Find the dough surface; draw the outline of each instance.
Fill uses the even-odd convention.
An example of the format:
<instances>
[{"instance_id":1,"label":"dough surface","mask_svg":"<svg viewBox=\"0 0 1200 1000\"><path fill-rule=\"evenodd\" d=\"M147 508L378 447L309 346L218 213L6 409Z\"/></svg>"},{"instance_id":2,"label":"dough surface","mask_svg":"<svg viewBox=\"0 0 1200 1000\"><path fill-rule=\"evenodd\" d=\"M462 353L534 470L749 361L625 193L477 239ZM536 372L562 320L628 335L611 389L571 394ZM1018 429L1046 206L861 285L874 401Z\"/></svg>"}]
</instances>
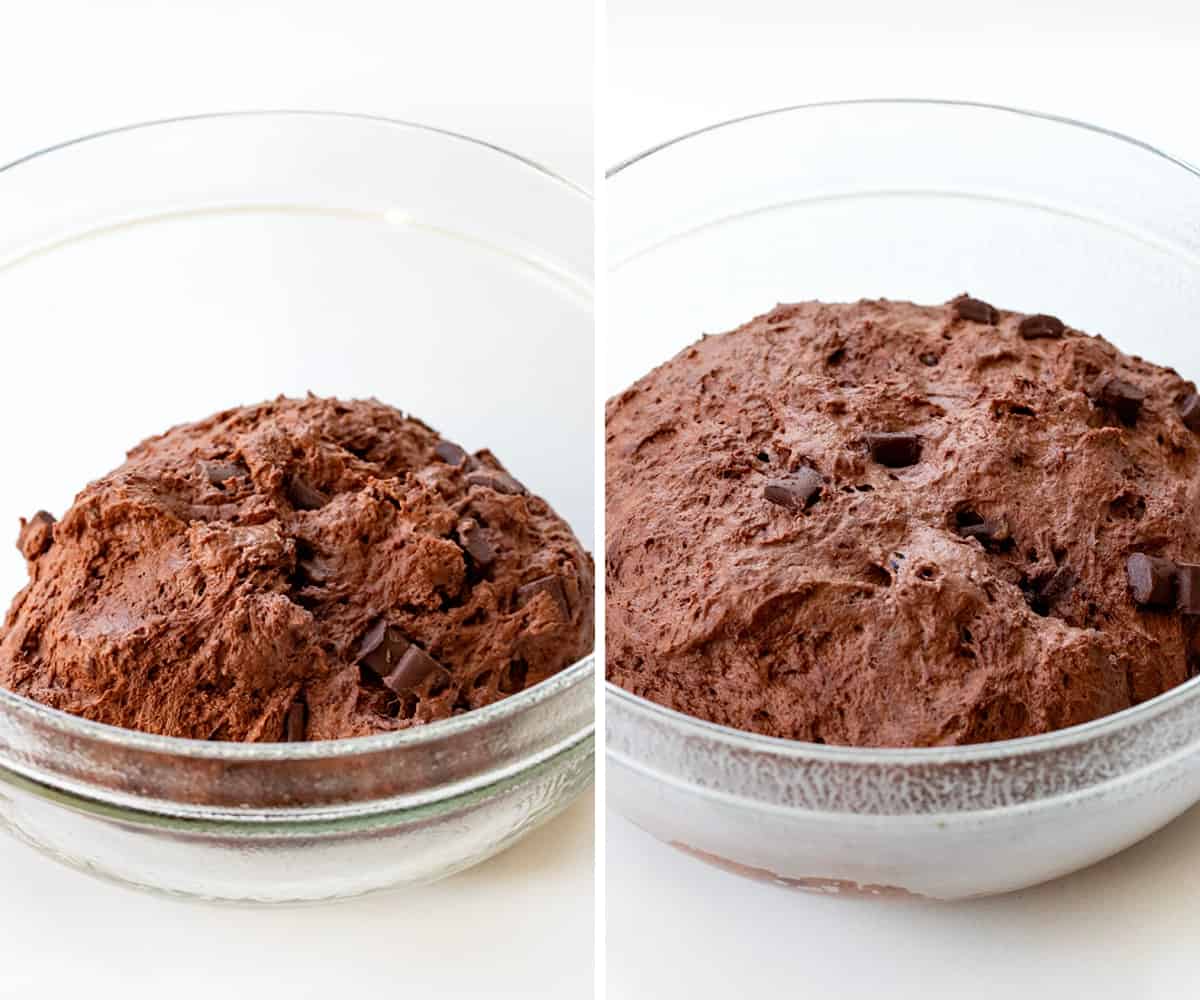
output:
<instances>
[{"instance_id":1,"label":"dough surface","mask_svg":"<svg viewBox=\"0 0 1200 1000\"><path fill-rule=\"evenodd\" d=\"M345 402L308 397L231 410L151 439L133 448L123 466L85 488L60 522L41 512L22 526L20 546L28 561L30 584L16 597L0 634L0 685L59 709L116 726L181 737L241 741L329 739L397 730L477 709L549 677L591 651L593 634L592 565L568 526L542 500L523 491L488 451L470 456L420 422L376 401Z\"/></svg>"},{"instance_id":2,"label":"dough surface","mask_svg":"<svg viewBox=\"0 0 1200 1000\"><path fill-rule=\"evenodd\" d=\"M702 339L610 401L607 408L607 669L610 680L636 694L704 720L772 736L842 745L906 747L975 743L1047 732L1104 716L1162 693L1190 677L1200 662L1193 616L1132 601L1125 567L1134 552L1200 563L1200 437L1181 420L1196 387L1171 370L1125 355L1101 338L962 298L936 307L888 301L782 305L729 333Z\"/></svg>"}]
</instances>

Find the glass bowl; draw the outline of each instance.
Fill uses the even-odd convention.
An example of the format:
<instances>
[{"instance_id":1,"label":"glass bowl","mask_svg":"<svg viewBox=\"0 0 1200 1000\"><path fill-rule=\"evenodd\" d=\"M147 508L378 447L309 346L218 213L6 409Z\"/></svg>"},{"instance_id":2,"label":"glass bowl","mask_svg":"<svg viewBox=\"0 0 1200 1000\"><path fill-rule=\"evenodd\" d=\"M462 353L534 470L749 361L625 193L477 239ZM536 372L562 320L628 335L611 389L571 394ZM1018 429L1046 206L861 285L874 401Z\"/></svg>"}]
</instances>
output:
<instances>
[{"instance_id":1,"label":"glass bowl","mask_svg":"<svg viewBox=\"0 0 1200 1000\"><path fill-rule=\"evenodd\" d=\"M1007 309L1056 314L1077 328L1102 334L1127 351L1200 378L1200 343L1191 330L1200 308L1200 174L1143 143L1075 122L998 107L930 101L867 101L790 108L729 122L675 140L622 164L608 174L610 323L605 390L612 395L704 333L726 331L782 302L882 297L938 303L966 290ZM614 809L662 840L739 874L820 892L960 899L1023 888L1091 864L1147 836L1200 799L1200 681L1192 680L1148 702L1092 723L1041 736L958 748L883 750L829 747L757 736L689 718L607 685L608 800Z\"/></svg>"},{"instance_id":2,"label":"glass bowl","mask_svg":"<svg viewBox=\"0 0 1200 1000\"><path fill-rule=\"evenodd\" d=\"M350 115L289 112L220 115L125 128L41 152L0 170L0 325L7 331L0 397L9 470L0 499L0 527L42 508L61 514L82 485L121 463L123 448L171 425L278 395L374 396L415 414L471 451L490 446L512 472L561 512L589 547L593 537L592 203L582 191L538 166L488 144L421 126ZM564 808L592 778L594 665L589 657L530 690L446 722L383 736L301 744L223 744L150 736L87 722L0 691L0 825L54 857L94 874L172 893L231 900L284 901L328 899L442 877L489 857ZM0 593L6 602L24 583L22 560L12 549L0 562Z\"/></svg>"}]
</instances>

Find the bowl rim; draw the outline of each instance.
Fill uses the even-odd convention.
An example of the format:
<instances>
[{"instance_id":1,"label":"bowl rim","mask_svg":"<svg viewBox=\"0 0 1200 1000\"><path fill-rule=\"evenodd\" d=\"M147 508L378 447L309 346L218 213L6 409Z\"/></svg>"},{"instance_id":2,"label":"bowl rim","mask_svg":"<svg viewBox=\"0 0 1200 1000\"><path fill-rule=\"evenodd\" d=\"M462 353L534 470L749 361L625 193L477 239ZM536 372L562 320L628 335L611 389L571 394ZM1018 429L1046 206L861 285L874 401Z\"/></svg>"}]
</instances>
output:
<instances>
[{"instance_id":1,"label":"bowl rim","mask_svg":"<svg viewBox=\"0 0 1200 1000\"><path fill-rule=\"evenodd\" d=\"M530 169L589 202L594 199L588 190L538 161L494 142L454 130L411 120L360 112L298 108L263 108L207 112L145 120L96 131L50 145L0 165L0 174L41 159L48 155L80 145L139 131L189 124L210 124L239 119L307 118L323 122L345 121L379 125L438 136L482 148Z\"/></svg>"},{"instance_id":2,"label":"bowl rim","mask_svg":"<svg viewBox=\"0 0 1200 1000\"><path fill-rule=\"evenodd\" d=\"M165 809L162 802L145 803L135 795L115 797L91 793L84 783L60 784L25 770L0 765L0 788L12 787L41 800L91 816L137 823L140 827L196 833L269 835L283 831L293 835L299 832L314 834L386 827L396 821L435 816L506 793L535 777L561 768L565 762L595 754L596 735L591 725L552 747L549 753L539 754L497 774L486 773L483 780L456 782L449 786L431 786L430 794L400 795L366 803L357 808L334 804L312 807L244 809L198 806Z\"/></svg>"},{"instance_id":3,"label":"bowl rim","mask_svg":"<svg viewBox=\"0 0 1200 1000\"><path fill-rule=\"evenodd\" d=\"M693 129L648 147L605 170L604 179L610 181L629 168L661 152L695 138L729 127L798 112L866 106L903 106L914 108L962 109L1001 113L1086 131L1130 145L1150 153L1199 177L1200 168L1189 161L1169 153L1148 142L1119 131L1067 116L987 102L933 98L913 98L909 97L881 98L877 97L821 101L792 104L737 116Z\"/></svg>"},{"instance_id":4,"label":"bowl rim","mask_svg":"<svg viewBox=\"0 0 1200 1000\"><path fill-rule=\"evenodd\" d=\"M606 700L615 701L621 708L651 717L690 736L713 740L734 748L800 760L812 760L849 765L886 765L890 766L955 764L1005 759L1032 753L1051 752L1097 739L1161 715L1180 703L1200 697L1200 676L1188 680L1148 700L1097 719L1045 733L999 741L944 747L877 747L833 746L753 733L691 716L636 695L605 678ZM624 159L606 171L603 179L610 182L632 167L664 151L722 129L799 112L848 108L893 106L969 110L1011 115L1093 133L1134 147L1181 168L1200 180L1198 167L1147 142L1118 131L1062 115L985 102L928 98L862 98L793 104L741 115L684 132ZM620 754L606 745L607 752Z\"/></svg>"},{"instance_id":5,"label":"bowl rim","mask_svg":"<svg viewBox=\"0 0 1200 1000\"><path fill-rule=\"evenodd\" d=\"M184 758L247 762L267 762L311 760L356 756L367 753L393 751L462 734L513 717L593 676L596 656L594 650L546 680L485 707L448 719L396 732L299 743L227 743L152 734L88 720L48 706L0 687L0 713L68 735L114 746ZM528 169L571 195L592 203L592 196L586 189L537 161L493 142L464 133L416 121L358 112L293 108L220 111L168 117L120 125L59 142L0 165L0 181L11 171L63 150L135 132L176 126L217 124L231 120L309 119L320 122L355 122L436 136L482 149Z\"/></svg>"}]
</instances>

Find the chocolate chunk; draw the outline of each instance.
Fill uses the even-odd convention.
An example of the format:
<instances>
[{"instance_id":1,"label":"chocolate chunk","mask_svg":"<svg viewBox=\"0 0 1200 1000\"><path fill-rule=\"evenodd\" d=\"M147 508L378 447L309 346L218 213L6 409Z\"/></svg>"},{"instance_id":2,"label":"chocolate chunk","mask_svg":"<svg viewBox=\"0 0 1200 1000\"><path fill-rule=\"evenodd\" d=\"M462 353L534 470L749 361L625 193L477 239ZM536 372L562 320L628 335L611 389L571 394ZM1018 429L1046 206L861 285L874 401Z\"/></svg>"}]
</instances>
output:
<instances>
[{"instance_id":1,"label":"chocolate chunk","mask_svg":"<svg viewBox=\"0 0 1200 1000\"><path fill-rule=\"evenodd\" d=\"M1046 339L1053 339L1061 337L1065 330L1065 325L1056 317L1044 314L1038 314L1025 317L1018 326L1018 335L1025 340Z\"/></svg>"},{"instance_id":2,"label":"chocolate chunk","mask_svg":"<svg viewBox=\"0 0 1200 1000\"><path fill-rule=\"evenodd\" d=\"M486 469L470 472L467 476L468 485L485 487L502 494L514 495L528 493L524 486L506 473L497 470Z\"/></svg>"},{"instance_id":3,"label":"chocolate chunk","mask_svg":"<svg viewBox=\"0 0 1200 1000\"><path fill-rule=\"evenodd\" d=\"M564 589L561 580L558 576L550 575L535 580L521 586L516 590L518 607L523 607L541 593L548 593L557 605L561 614L561 619L565 621L570 619L570 612Z\"/></svg>"},{"instance_id":4,"label":"chocolate chunk","mask_svg":"<svg viewBox=\"0 0 1200 1000\"><path fill-rule=\"evenodd\" d=\"M442 461L454 466L458 466L464 463L469 457L467 452L456 444L443 440L436 445L434 451L435 456Z\"/></svg>"},{"instance_id":5,"label":"chocolate chunk","mask_svg":"<svg viewBox=\"0 0 1200 1000\"><path fill-rule=\"evenodd\" d=\"M982 300L964 296L953 301L953 305L955 312L959 318L973 322L990 325L995 325L999 318L999 313L993 306Z\"/></svg>"},{"instance_id":6,"label":"chocolate chunk","mask_svg":"<svg viewBox=\"0 0 1200 1000\"><path fill-rule=\"evenodd\" d=\"M956 530L963 538L977 538L985 548L997 547L1010 540L1010 531L1008 523L1004 518L984 518L972 511L961 511L957 516Z\"/></svg>"},{"instance_id":7,"label":"chocolate chunk","mask_svg":"<svg viewBox=\"0 0 1200 1000\"><path fill-rule=\"evenodd\" d=\"M385 620L379 618L368 630L360 641L356 659L361 660L375 651L381 646L385 638L388 626Z\"/></svg>"},{"instance_id":8,"label":"chocolate chunk","mask_svg":"<svg viewBox=\"0 0 1200 1000\"><path fill-rule=\"evenodd\" d=\"M428 679L436 675L448 676L448 671L422 649L411 644L401 657L395 669L384 678L385 685L396 693L402 695L415 691Z\"/></svg>"},{"instance_id":9,"label":"chocolate chunk","mask_svg":"<svg viewBox=\"0 0 1200 1000\"><path fill-rule=\"evenodd\" d=\"M458 525L457 532L462 548L467 552L476 566L484 570L495 561L495 552L487 537L486 533L473 518L464 518Z\"/></svg>"},{"instance_id":10,"label":"chocolate chunk","mask_svg":"<svg viewBox=\"0 0 1200 1000\"><path fill-rule=\"evenodd\" d=\"M1107 374L1098 378L1093 384L1088 394L1095 403L1112 411L1127 426L1135 425L1146 394L1141 388L1112 374Z\"/></svg>"},{"instance_id":11,"label":"chocolate chunk","mask_svg":"<svg viewBox=\"0 0 1200 1000\"><path fill-rule=\"evenodd\" d=\"M305 479L299 476L294 476L289 482L287 492L288 499L296 509L309 511L320 509L328 503L329 498Z\"/></svg>"},{"instance_id":12,"label":"chocolate chunk","mask_svg":"<svg viewBox=\"0 0 1200 1000\"><path fill-rule=\"evenodd\" d=\"M784 507L792 511L801 511L816 501L822 489L822 478L813 468L803 467L784 478L770 480L764 487L763 496L767 501Z\"/></svg>"},{"instance_id":13,"label":"chocolate chunk","mask_svg":"<svg viewBox=\"0 0 1200 1000\"><path fill-rule=\"evenodd\" d=\"M248 475L248 470L235 463L215 461L201 461L200 466L203 473L211 484L219 487L229 480Z\"/></svg>"},{"instance_id":14,"label":"chocolate chunk","mask_svg":"<svg viewBox=\"0 0 1200 1000\"><path fill-rule=\"evenodd\" d=\"M918 462L921 455L921 446L919 437L915 434L900 432L901 433L879 432L867 434L865 439L873 459L881 465L894 468L910 466Z\"/></svg>"},{"instance_id":15,"label":"chocolate chunk","mask_svg":"<svg viewBox=\"0 0 1200 1000\"><path fill-rule=\"evenodd\" d=\"M1024 592L1027 601L1033 611L1040 616L1048 616L1056 604L1065 598L1078 581L1078 575L1072 567L1063 565L1050 572L1041 574L1031 579L1023 575L1019 585Z\"/></svg>"},{"instance_id":16,"label":"chocolate chunk","mask_svg":"<svg viewBox=\"0 0 1200 1000\"><path fill-rule=\"evenodd\" d=\"M502 673L500 677L498 687L502 694L511 694L524 689L527 681L528 665L522 660L513 660Z\"/></svg>"},{"instance_id":17,"label":"chocolate chunk","mask_svg":"<svg viewBox=\"0 0 1200 1000\"><path fill-rule=\"evenodd\" d=\"M919 361L926 366L933 366L937 365L940 359L937 354L930 352L923 352L918 357Z\"/></svg>"},{"instance_id":18,"label":"chocolate chunk","mask_svg":"<svg viewBox=\"0 0 1200 1000\"><path fill-rule=\"evenodd\" d=\"M1128 558L1126 567L1128 583L1133 601L1141 606L1158 607L1169 606L1173 600L1175 589L1176 566L1171 560L1142 553L1135 553Z\"/></svg>"},{"instance_id":19,"label":"chocolate chunk","mask_svg":"<svg viewBox=\"0 0 1200 1000\"><path fill-rule=\"evenodd\" d=\"M1057 568L1046 581L1038 588L1037 595L1039 601L1048 609L1064 598L1075 585L1079 577L1070 566L1064 565Z\"/></svg>"},{"instance_id":20,"label":"chocolate chunk","mask_svg":"<svg viewBox=\"0 0 1200 1000\"><path fill-rule=\"evenodd\" d=\"M360 642L357 658L360 663L368 668L381 678L386 678L400 661L403 655L411 646L410 641L397 629L388 625L381 620L373 625Z\"/></svg>"},{"instance_id":21,"label":"chocolate chunk","mask_svg":"<svg viewBox=\"0 0 1200 1000\"><path fill-rule=\"evenodd\" d=\"M307 707L302 701L295 701L289 707L285 716L284 727L284 742L298 742L305 741L307 728Z\"/></svg>"},{"instance_id":22,"label":"chocolate chunk","mask_svg":"<svg viewBox=\"0 0 1200 1000\"><path fill-rule=\"evenodd\" d=\"M17 545L23 556L29 561L33 561L49 550L54 541L54 527L57 520L46 511L39 511L27 522L22 518Z\"/></svg>"},{"instance_id":23,"label":"chocolate chunk","mask_svg":"<svg viewBox=\"0 0 1200 1000\"><path fill-rule=\"evenodd\" d=\"M1179 413L1184 425L1194 432L1200 432L1200 394L1193 393L1186 397L1180 406Z\"/></svg>"},{"instance_id":24,"label":"chocolate chunk","mask_svg":"<svg viewBox=\"0 0 1200 1000\"><path fill-rule=\"evenodd\" d=\"M1179 563L1176 566L1176 608L1185 615L1200 615L1200 565Z\"/></svg>"},{"instance_id":25,"label":"chocolate chunk","mask_svg":"<svg viewBox=\"0 0 1200 1000\"><path fill-rule=\"evenodd\" d=\"M991 540L994 529L994 523L986 520L974 524L962 525L958 526L958 532L962 537L979 539L984 544Z\"/></svg>"}]
</instances>

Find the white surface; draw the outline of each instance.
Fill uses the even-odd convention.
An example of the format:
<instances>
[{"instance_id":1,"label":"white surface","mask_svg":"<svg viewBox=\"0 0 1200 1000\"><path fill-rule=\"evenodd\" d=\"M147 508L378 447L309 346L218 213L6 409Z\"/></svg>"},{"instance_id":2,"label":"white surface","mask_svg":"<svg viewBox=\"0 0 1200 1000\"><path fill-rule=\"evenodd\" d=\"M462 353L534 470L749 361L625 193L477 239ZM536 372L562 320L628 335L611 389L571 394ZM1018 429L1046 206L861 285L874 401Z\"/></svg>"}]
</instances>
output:
<instances>
[{"instance_id":1,"label":"white surface","mask_svg":"<svg viewBox=\"0 0 1200 1000\"><path fill-rule=\"evenodd\" d=\"M957 905L885 904L821 898L742 880L679 855L614 816L607 831L607 979L611 1000L666 996L936 997L1163 997L1191 995L1200 875L1200 813L1194 809L1159 834L1107 863L1049 885L1007 897ZM1149 140L1194 162L1200 160L1200 136L1189 108L1200 18L1193 7L1157 0L1131 7L1116 3L1022 2L988 10L985 23L970 5L927 1L900 5L864 0L819 7L755 0L733 6L711 0L608 0L607 100L602 109L605 144L601 154L608 165L688 130L738 115L796 103L867 97L927 97L996 102L1085 119Z\"/></svg>"},{"instance_id":2,"label":"white surface","mask_svg":"<svg viewBox=\"0 0 1200 1000\"><path fill-rule=\"evenodd\" d=\"M432 122L510 146L589 187L591 175L591 11L583 4L519 0L501 7L481 2L454 5L302 2L111 3L53 2L5 6L0 54L0 163L77 135L142 120L219 110L290 106L357 111ZM562 818L492 863L428 889L320 908L289 910L238 910L166 901L91 881L41 858L23 846L0 837L5 889L0 894L0 996L332 996L352 988L405 996L589 996L592 944L592 826L587 798ZM97 471L113 463L106 451ZM5 340L22 333L6 326Z\"/></svg>"},{"instance_id":3,"label":"white surface","mask_svg":"<svg viewBox=\"0 0 1200 1000\"><path fill-rule=\"evenodd\" d=\"M432 886L319 906L269 909L222 906L165 899L101 882L63 867L6 836L0 838L0 867L5 881L0 906L0 998L46 997L211 1000L215 997L238 998L444 997L569 998L590 996L592 980L592 797L586 794L562 816L488 863Z\"/></svg>"},{"instance_id":4,"label":"white surface","mask_svg":"<svg viewBox=\"0 0 1200 1000\"><path fill-rule=\"evenodd\" d=\"M960 904L934 904L821 897L748 880L711 868L661 844L618 817L609 815L607 881L608 996L614 1000L648 997L783 997L909 1000L994 1000L1075 997L1092 1000L1194 996L1195 940L1200 927L1200 809L1193 809L1163 831L1115 858L1080 873L1024 892Z\"/></svg>"},{"instance_id":5,"label":"white surface","mask_svg":"<svg viewBox=\"0 0 1200 1000\"><path fill-rule=\"evenodd\" d=\"M591 187L593 15L584 1L516 0L502 5L473 0L452 4L342 0L333 5L315 0L180 0L168 4L151 0L47 0L34 4L4 3L0 49L0 162L85 134L135 122L182 115L259 108L297 108L349 111L429 121L516 149L586 187Z\"/></svg>"},{"instance_id":6,"label":"white surface","mask_svg":"<svg viewBox=\"0 0 1200 1000\"><path fill-rule=\"evenodd\" d=\"M1102 124L1160 144L1193 160L1200 159L1200 134L1191 111L1197 48L1200 43L1200 9L1177 0L1146 0L1135 5L1112 0L1019 0L985 9L952 0L916 0L901 4L880 0L854 0L802 6L788 0L744 0L734 7L720 0L608 0L607 93L602 109L605 136L604 161L607 166L680 133L739 115L797 103L879 97L934 98L983 101L1056 113Z\"/></svg>"}]
</instances>

